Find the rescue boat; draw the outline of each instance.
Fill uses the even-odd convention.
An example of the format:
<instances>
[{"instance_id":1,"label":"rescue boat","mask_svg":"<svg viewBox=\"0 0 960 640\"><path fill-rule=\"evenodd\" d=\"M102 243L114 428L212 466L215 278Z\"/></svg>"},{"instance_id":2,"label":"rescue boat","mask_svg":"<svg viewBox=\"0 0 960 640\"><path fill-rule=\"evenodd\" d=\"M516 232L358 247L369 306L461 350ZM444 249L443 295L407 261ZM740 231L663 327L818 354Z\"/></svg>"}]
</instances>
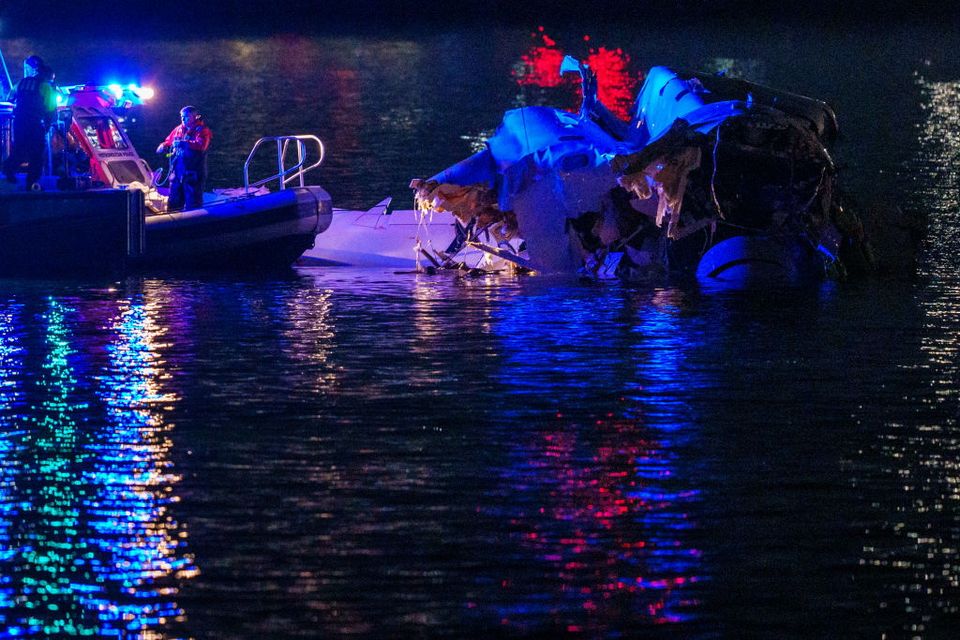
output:
<instances>
[{"instance_id":1,"label":"rescue boat","mask_svg":"<svg viewBox=\"0 0 960 640\"><path fill-rule=\"evenodd\" d=\"M37 191L27 191L22 173L16 185L4 185L0 195L0 272L21 274L84 271L109 271L165 268L262 269L290 266L331 223L332 199L322 187L306 184L304 175L321 164L324 152L321 140L311 135L261 137L253 146L243 167L244 186L204 194L203 206L192 210L167 211L167 191L161 183L162 171L154 171L137 152L123 126L122 115L135 104L141 104L149 92L135 86L79 85L61 88L56 123L48 129L47 163ZM12 104L0 104L0 147L3 159L10 153ZM250 166L265 153L276 152L276 158L270 163L278 172L256 181L250 178Z\"/></svg>"}]
</instances>

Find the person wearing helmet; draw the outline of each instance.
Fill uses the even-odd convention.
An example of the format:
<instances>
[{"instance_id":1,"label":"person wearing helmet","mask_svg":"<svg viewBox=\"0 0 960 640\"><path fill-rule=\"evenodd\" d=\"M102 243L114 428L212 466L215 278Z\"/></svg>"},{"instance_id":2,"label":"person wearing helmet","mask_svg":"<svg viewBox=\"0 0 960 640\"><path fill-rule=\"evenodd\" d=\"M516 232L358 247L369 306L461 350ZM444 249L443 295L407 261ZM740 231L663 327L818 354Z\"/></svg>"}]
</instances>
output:
<instances>
[{"instance_id":1,"label":"person wearing helmet","mask_svg":"<svg viewBox=\"0 0 960 640\"><path fill-rule=\"evenodd\" d=\"M186 105L181 111L181 124L173 129L164 141L157 147L157 153L172 153L171 160L170 191L167 208L168 211L200 208L203 203L203 193L207 171L207 154L212 138L212 133L195 107Z\"/></svg>"},{"instance_id":2,"label":"person wearing helmet","mask_svg":"<svg viewBox=\"0 0 960 640\"><path fill-rule=\"evenodd\" d=\"M44 165L45 133L56 113L56 95L50 80L54 74L37 55L32 55L24 61L24 77L13 89L7 99L14 103L13 142L12 150L3 167L7 182L16 183L16 173L22 165L26 163L26 189L39 190L39 180Z\"/></svg>"}]
</instances>

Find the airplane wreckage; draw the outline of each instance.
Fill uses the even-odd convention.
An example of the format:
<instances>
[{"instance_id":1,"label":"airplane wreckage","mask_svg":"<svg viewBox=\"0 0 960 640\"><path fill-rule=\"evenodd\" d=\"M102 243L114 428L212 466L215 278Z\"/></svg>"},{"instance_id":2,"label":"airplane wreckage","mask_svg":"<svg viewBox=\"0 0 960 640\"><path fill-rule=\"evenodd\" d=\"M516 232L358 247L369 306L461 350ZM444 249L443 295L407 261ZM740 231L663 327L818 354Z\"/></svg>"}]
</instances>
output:
<instances>
[{"instance_id":1,"label":"airplane wreckage","mask_svg":"<svg viewBox=\"0 0 960 640\"><path fill-rule=\"evenodd\" d=\"M583 64L567 55L560 71L580 73L584 99L578 114L536 105L508 111L486 148L430 178L410 182L419 211L448 212L457 218L459 233L447 250L427 257L438 266L455 266L462 251L481 249L500 260L544 273L575 272L591 277L635 280L670 274L695 274L699 280L744 284L775 282L791 283L873 270L876 264L860 218L841 202L837 170L828 148L838 137L836 116L826 103L741 80L699 73L683 74L662 66L649 69L629 123L619 119L597 100L596 76Z\"/></svg>"}]
</instances>

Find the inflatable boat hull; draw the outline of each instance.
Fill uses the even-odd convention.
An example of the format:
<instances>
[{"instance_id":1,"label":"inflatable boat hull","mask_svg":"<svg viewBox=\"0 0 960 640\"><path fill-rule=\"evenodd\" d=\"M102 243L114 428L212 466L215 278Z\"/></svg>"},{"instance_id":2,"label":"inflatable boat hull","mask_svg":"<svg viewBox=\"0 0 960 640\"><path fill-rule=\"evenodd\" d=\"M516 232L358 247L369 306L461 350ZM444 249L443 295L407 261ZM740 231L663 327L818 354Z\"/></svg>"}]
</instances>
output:
<instances>
[{"instance_id":1,"label":"inflatable boat hull","mask_svg":"<svg viewBox=\"0 0 960 640\"><path fill-rule=\"evenodd\" d=\"M264 266L289 266L305 251L313 246L315 237L329 227L332 217L331 197L320 187L300 187L258 196L233 200L190 211L148 216L145 223L145 249L143 255L133 261L137 267L209 267L241 269Z\"/></svg>"}]
</instances>

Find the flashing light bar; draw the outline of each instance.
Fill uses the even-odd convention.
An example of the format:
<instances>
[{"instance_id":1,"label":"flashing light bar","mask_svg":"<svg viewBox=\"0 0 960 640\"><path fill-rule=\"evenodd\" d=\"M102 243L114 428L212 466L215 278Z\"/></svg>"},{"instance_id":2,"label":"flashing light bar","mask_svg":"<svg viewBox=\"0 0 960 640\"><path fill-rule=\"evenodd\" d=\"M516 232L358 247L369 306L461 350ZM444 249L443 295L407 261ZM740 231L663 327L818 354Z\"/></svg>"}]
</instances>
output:
<instances>
[{"instance_id":1,"label":"flashing light bar","mask_svg":"<svg viewBox=\"0 0 960 640\"><path fill-rule=\"evenodd\" d=\"M110 100L115 106L128 108L134 105L142 104L156 96L153 88L140 86L134 83L123 85L116 83L102 85L85 84L81 85L61 86L57 97L57 105L64 105L68 103L71 94L82 92L97 91Z\"/></svg>"}]
</instances>

